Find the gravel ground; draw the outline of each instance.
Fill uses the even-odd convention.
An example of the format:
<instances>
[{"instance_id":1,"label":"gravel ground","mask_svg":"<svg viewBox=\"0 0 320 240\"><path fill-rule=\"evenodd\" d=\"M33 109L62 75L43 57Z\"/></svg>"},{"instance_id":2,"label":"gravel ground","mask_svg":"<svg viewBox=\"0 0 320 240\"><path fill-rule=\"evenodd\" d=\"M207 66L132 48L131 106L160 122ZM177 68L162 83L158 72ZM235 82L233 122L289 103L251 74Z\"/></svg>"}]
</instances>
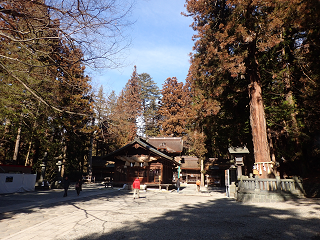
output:
<instances>
[{"instance_id":1,"label":"gravel ground","mask_svg":"<svg viewBox=\"0 0 320 240\"><path fill-rule=\"evenodd\" d=\"M313 240L320 239L320 199L300 199L292 202L270 203L250 203L243 204L226 197L224 191L216 191L208 193L196 193L194 188L187 187L179 193L155 190L140 193L140 198L134 200L131 191L103 189L96 193L87 196L84 194L79 198L72 196L68 199L59 197L65 201L53 201L37 206L25 207L18 209L10 205L13 210L3 211L0 220L0 239L16 239L20 240L31 239L75 239L79 240L90 239L176 239L285 239L309 239Z\"/></svg>"}]
</instances>

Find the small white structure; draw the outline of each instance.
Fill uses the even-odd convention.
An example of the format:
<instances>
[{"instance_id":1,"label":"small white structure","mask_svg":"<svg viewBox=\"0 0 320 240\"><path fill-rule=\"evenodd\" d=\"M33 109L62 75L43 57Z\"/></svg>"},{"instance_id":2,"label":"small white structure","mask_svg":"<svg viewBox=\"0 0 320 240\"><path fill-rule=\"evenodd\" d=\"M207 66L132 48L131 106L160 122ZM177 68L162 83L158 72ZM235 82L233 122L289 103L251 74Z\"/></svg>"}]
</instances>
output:
<instances>
[{"instance_id":1,"label":"small white structure","mask_svg":"<svg viewBox=\"0 0 320 240\"><path fill-rule=\"evenodd\" d=\"M11 193L21 192L34 191L35 189L36 178L36 174L30 174L10 173L0 173L0 194Z\"/></svg>"}]
</instances>

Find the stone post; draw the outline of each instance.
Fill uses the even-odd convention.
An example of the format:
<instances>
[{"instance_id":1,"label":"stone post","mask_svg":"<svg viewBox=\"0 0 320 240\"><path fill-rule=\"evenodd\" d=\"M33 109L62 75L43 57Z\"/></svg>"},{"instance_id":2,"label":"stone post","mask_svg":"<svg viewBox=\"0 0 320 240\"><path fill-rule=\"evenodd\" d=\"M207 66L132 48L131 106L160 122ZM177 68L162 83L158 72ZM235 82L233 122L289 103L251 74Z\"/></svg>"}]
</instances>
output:
<instances>
[{"instance_id":1,"label":"stone post","mask_svg":"<svg viewBox=\"0 0 320 240\"><path fill-rule=\"evenodd\" d=\"M44 163L40 164L41 168L41 173L39 181L40 182L42 183L44 181L46 168L46 162L42 162Z\"/></svg>"},{"instance_id":2,"label":"stone post","mask_svg":"<svg viewBox=\"0 0 320 240\"><path fill-rule=\"evenodd\" d=\"M255 179L255 191L260 191L259 181L258 180L259 178L256 174Z\"/></svg>"}]
</instances>

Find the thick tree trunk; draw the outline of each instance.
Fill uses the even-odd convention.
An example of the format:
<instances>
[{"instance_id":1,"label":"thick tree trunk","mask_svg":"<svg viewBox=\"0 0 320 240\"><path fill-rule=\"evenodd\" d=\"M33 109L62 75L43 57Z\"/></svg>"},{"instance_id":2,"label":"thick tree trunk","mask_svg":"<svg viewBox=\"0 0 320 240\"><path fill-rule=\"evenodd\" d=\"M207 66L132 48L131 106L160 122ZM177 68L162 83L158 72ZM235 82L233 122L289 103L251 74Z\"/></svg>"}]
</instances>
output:
<instances>
[{"instance_id":1,"label":"thick tree trunk","mask_svg":"<svg viewBox=\"0 0 320 240\"><path fill-rule=\"evenodd\" d=\"M267 137L266 126L266 122L260 83L259 85L258 82L255 81L250 84L249 88L250 100L250 122L252 130L252 134L254 150L255 165L258 166L259 174L261 178L267 178L268 173L267 170L267 163L271 161L270 156L270 152ZM265 163L265 165L262 164Z\"/></svg>"},{"instance_id":2,"label":"thick tree trunk","mask_svg":"<svg viewBox=\"0 0 320 240\"><path fill-rule=\"evenodd\" d=\"M264 108L262 94L261 84L258 65L258 62L256 58L257 49L256 46L256 39L252 42L251 42L248 49L249 51L247 66L248 72L250 79L250 84L248 88L249 92L250 102L250 123L252 131L252 135L254 152L255 165L261 178L267 178L271 166L267 164L271 164L270 151L267 136L266 121Z\"/></svg>"}]
</instances>

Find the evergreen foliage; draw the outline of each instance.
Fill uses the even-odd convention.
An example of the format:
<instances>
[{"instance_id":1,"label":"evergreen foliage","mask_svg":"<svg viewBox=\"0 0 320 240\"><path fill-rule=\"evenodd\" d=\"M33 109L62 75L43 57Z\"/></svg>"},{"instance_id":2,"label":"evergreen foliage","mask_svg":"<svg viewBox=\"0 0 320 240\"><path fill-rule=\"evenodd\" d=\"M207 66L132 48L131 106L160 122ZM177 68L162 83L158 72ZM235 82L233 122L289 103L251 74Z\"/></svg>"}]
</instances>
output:
<instances>
[{"instance_id":1,"label":"evergreen foliage","mask_svg":"<svg viewBox=\"0 0 320 240\"><path fill-rule=\"evenodd\" d=\"M319 116L318 106L319 70L317 57L319 53L319 24L319 1L231 1L189 0L186 5L188 16L192 16L194 20L192 27L198 33L194 36L195 42L188 78L194 92L194 103L197 109L202 109L204 104L211 102L216 107L212 114L204 114L195 121L202 126L207 138L206 142L209 155L222 156L227 153L227 146L240 146L247 145L255 155L256 161L268 161L269 156L268 150L263 156L258 152L267 147L257 146L264 139L268 140L264 146L270 147L272 160L284 165L283 160L288 163L294 162L291 172L287 170L287 174L305 174L307 169L311 170L310 166L320 166L314 159L319 158L317 140L319 133L319 128L309 126L319 126L318 122ZM257 131L256 127L258 123L253 118L258 107L258 101L262 105L264 113L260 112L260 120L266 119L266 125ZM255 140L265 130L265 135ZM254 101L254 94L258 93L257 97Z\"/></svg>"},{"instance_id":2,"label":"evergreen foliage","mask_svg":"<svg viewBox=\"0 0 320 240\"><path fill-rule=\"evenodd\" d=\"M140 96L142 103L142 112L143 110L142 119L143 124L142 129L143 135L150 136L155 136L159 135L158 116L157 117L158 104L160 97L160 91L156 84L152 79L150 75L146 73L141 73L143 74L139 74L139 78L141 87L141 92Z\"/></svg>"},{"instance_id":3,"label":"evergreen foliage","mask_svg":"<svg viewBox=\"0 0 320 240\"><path fill-rule=\"evenodd\" d=\"M39 0L33 1L13 0L11 1L1 1L0 7L0 95L0 163L8 164L17 164L33 166L34 171L39 171L41 162L46 160L48 176L54 177L56 172L56 162L61 159L64 163L63 168L64 173L82 173L86 171L86 165L92 132L96 131L96 127L92 126L93 110L93 97L91 89L90 78L84 74L85 69L84 63L97 63L98 58L108 60L112 63L117 63L116 59L109 59L120 50L118 41L121 34L118 28L128 24L125 18L128 12L119 8L130 7L130 4L121 5L114 1L45 1ZM106 36L110 41L103 46L97 43L97 39L105 39L101 36Z\"/></svg>"},{"instance_id":4,"label":"evergreen foliage","mask_svg":"<svg viewBox=\"0 0 320 240\"><path fill-rule=\"evenodd\" d=\"M161 91L162 96L160 106L158 112L160 119L159 123L161 126L160 134L164 136L183 136L187 134L187 129L188 121L191 111L191 97L190 90L189 86L177 81L176 76L171 78L167 78L165 82Z\"/></svg>"}]
</instances>

